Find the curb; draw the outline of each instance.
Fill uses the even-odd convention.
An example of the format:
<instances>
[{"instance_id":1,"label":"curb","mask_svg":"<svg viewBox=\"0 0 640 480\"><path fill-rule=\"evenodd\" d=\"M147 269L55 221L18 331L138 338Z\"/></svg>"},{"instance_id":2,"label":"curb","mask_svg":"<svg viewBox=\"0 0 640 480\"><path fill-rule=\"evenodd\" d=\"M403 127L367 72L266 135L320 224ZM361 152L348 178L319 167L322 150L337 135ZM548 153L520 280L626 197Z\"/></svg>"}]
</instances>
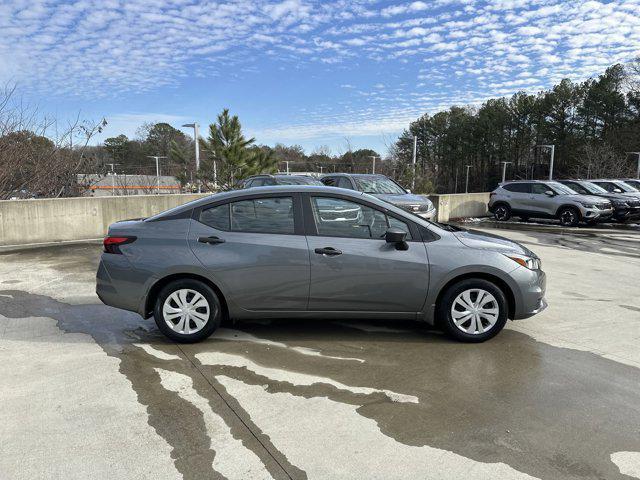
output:
<instances>
[{"instance_id":1,"label":"curb","mask_svg":"<svg viewBox=\"0 0 640 480\"><path fill-rule=\"evenodd\" d=\"M0 245L0 254L7 252L12 252L42 248L66 246L67 245L96 244L101 244L103 238L86 239L63 241L24 244L6 245Z\"/></svg>"},{"instance_id":2,"label":"curb","mask_svg":"<svg viewBox=\"0 0 640 480\"><path fill-rule=\"evenodd\" d=\"M519 231L529 231L542 232L577 235L584 234L602 234L613 233L617 234L640 233L640 228L635 227L621 228L609 228L565 227L554 225L531 224L507 222L502 222L491 221L487 222L451 222L458 226L465 228L485 228L501 229Z\"/></svg>"}]
</instances>

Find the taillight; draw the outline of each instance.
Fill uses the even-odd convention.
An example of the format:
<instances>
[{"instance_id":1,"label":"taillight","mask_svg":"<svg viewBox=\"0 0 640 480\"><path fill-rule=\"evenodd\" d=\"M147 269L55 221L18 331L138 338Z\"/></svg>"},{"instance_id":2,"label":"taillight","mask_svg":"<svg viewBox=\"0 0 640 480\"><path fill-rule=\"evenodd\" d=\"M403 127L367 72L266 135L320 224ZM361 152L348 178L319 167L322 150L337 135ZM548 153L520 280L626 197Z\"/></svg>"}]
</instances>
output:
<instances>
[{"instance_id":1,"label":"taillight","mask_svg":"<svg viewBox=\"0 0 640 480\"><path fill-rule=\"evenodd\" d=\"M135 241L137 237L133 236L108 236L103 239L104 252L114 254L123 254L120 250L120 246L131 243Z\"/></svg>"}]
</instances>

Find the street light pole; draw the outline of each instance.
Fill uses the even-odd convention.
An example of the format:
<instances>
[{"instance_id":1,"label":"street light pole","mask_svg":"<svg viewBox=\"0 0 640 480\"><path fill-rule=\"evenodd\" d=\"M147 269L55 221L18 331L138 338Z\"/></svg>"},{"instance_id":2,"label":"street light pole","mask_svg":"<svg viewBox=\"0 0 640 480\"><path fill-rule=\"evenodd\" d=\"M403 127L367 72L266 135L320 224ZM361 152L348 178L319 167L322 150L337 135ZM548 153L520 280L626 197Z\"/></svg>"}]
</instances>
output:
<instances>
[{"instance_id":1,"label":"street light pole","mask_svg":"<svg viewBox=\"0 0 640 480\"><path fill-rule=\"evenodd\" d=\"M201 193L201 184L198 178L198 174L200 166L199 138L199 124L195 123L181 125L184 127L190 127L194 129L195 152L196 172L196 177L198 185L198 193ZM215 183L215 173L214 176L214 185Z\"/></svg>"},{"instance_id":2,"label":"street light pole","mask_svg":"<svg viewBox=\"0 0 640 480\"><path fill-rule=\"evenodd\" d=\"M376 158L378 158L377 156L373 156L373 155L369 157L372 159L372 174L375 174Z\"/></svg>"},{"instance_id":3,"label":"street light pole","mask_svg":"<svg viewBox=\"0 0 640 480\"><path fill-rule=\"evenodd\" d=\"M514 162L501 161L503 162L500 162L503 164L502 179L502 183L504 183L506 178L506 170L507 164L510 164Z\"/></svg>"},{"instance_id":4,"label":"street light pole","mask_svg":"<svg viewBox=\"0 0 640 480\"><path fill-rule=\"evenodd\" d=\"M637 174L636 178L639 179L640 179L640 152L626 152L629 154L634 154L638 157L637 170Z\"/></svg>"},{"instance_id":5,"label":"street light pole","mask_svg":"<svg viewBox=\"0 0 640 480\"><path fill-rule=\"evenodd\" d=\"M469 172L471 166L472 165L466 165L466 176L465 189L465 193L468 193Z\"/></svg>"},{"instance_id":6,"label":"street light pole","mask_svg":"<svg viewBox=\"0 0 640 480\"><path fill-rule=\"evenodd\" d=\"M416 164L417 152L417 136L414 136L413 152L412 161L412 191L416 190L415 189Z\"/></svg>"},{"instance_id":7,"label":"street light pole","mask_svg":"<svg viewBox=\"0 0 640 480\"><path fill-rule=\"evenodd\" d=\"M553 176L554 160L555 145L539 145L539 147L545 148L549 148L551 151L550 163L549 178L550 181L553 180Z\"/></svg>"},{"instance_id":8,"label":"street light pole","mask_svg":"<svg viewBox=\"0 0 640 480\"><path fill-rule=\"evenodd\" d=\"M165 159L168 157L164 156L148 156L148 158L152 158L155 159L156 165L157 188L156 194L159 195L160 185L160 179L159 160L161 159Z\"/></svg>"}]
</instances>

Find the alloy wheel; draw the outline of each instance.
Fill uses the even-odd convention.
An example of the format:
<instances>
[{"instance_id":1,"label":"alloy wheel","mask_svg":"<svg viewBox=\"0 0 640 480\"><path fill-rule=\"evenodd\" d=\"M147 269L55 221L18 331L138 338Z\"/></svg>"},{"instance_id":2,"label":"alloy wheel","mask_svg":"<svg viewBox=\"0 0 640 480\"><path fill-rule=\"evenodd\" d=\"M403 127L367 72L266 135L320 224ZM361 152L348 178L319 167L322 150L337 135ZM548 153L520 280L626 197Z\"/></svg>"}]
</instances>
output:
<instances>
[{"instance_id":1,"label":"alloy wheel","mask_svg":"<svg viewBox=\"0 0 640 480\"><path fill-rule=\"evenodd\" d=\"M482 334L490 330L496 323L500 315L499 305L495 297L490 292L477 288L463 291L454 299L451 309L451 315L453 322L458 329L467 334L476 335Z\"/></svg>"},{"instance_id":2,"label":"alloy wheel","mask_svg":"<svg viewBox=\"0 0 640 480\"><path fill-rule=\"evenodd\" d=\"M189 289L179 289L170 294L165 300L162 311L165 322L170 329L177 333L184 334L193 334L203 329L209 320L211 314L209 302L202 294L195 290Z\"/></svg>"},{"instance_id":3,"label":"alloy wheel","mask_svg":"<svg viewBox=\"0 0 640 480\"><path fill-rule=\"evenodd\" d=\"M506 207L502 206L500 206L496 208L495 212L495 216L497 220L502 221L500 220L505 220L507 217L508 212Z\"/></svg>"},{"instance_id":4,"label":"alloy wheel","mask_svg":"<svg viewBox=\"0 0 640 480\"><path fill-rule=\"evenodd\" d=\"M562 224L565 225L573 225L576 221L576 215L574 211L570 209L569 209L562 211L560 218Z\"/></svg>"}]
</instances>

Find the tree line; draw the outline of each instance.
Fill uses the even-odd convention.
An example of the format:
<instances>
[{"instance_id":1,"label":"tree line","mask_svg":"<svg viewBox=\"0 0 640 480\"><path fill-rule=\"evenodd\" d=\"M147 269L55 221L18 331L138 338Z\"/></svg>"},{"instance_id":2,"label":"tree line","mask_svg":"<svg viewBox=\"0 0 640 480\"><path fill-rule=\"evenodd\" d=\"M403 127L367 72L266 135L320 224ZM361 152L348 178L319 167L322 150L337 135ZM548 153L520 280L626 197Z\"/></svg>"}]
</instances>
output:
<instances>
[{"instance_id":1,"label":"tree line","mask_svg":"<svg viewBox=\"0 0 640 480\"><path fill-rule=\"evenodd\" d=\"M469 166L469 191L491 191L501 179L503 162L507 162L507 179L539 179L548 177L550 164L550 144L555 146L554 178L636 177L637 156L628 152L640 152L640 58L626 66L614 65L596 78L577 83L565 79L548 90L533 94L519 92L509 98L489 99L479 107L457 106L431 115L425 114L410 124L397 141L390 152L389 162L398 179L408 182L413 177L412 157L415 137L417 138L416 179L421 191L452 192L464 191L467 166Z\"/></svg>"}]
</instances>

